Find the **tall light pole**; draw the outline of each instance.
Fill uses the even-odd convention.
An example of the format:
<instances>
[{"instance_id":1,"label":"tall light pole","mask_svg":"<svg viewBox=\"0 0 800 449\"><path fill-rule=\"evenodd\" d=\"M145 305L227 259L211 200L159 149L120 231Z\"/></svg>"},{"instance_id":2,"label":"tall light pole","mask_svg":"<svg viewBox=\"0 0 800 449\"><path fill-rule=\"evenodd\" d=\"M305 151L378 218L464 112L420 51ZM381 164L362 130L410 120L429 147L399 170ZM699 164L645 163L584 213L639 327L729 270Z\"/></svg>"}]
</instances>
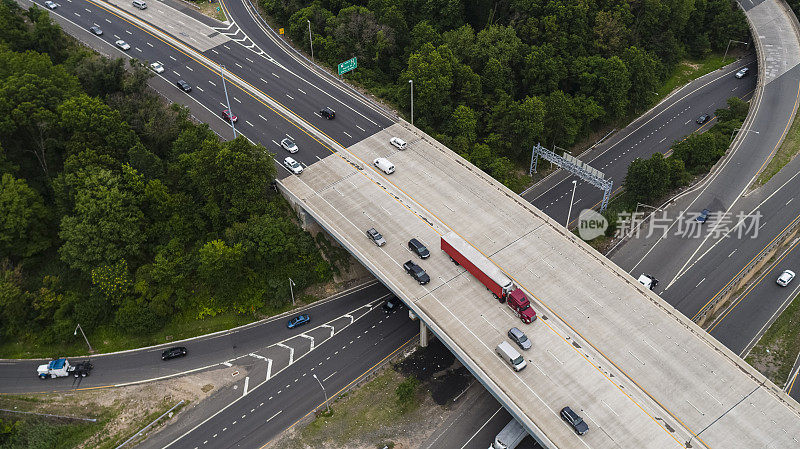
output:
<instances>
[{"instance_id":1,"label":"tall light pole","mask_svg":"<svg viewBox=\"0 0 800 449\"><path fill-rule=\"evenodd\" d=\"M78 324L74 332L74 335L77 336L78 329L79 330L80 330L89 348L89 352L93 354L93 350L80 324Z\"/></svg>"},{"instance_id":2,"label":"tall light pole","mask_svg":"<svg viewBox=\"0 0 800 449\"><path fill-rule=\"evenodd\" d=\"M308 25L309 36L310 50L311 48L312 63L314 62L313 43L311 31L311 25L310 20L307 19Z\"/></svg>"},{"instance_id":3,"label":"tall light pole","mask_svg":"<svg viewBox=\"0 0 800 449\"><path fill-rule=\"evenodd\" d=\"M724 65L724 62L727 55L727 53L731 43L738 43L745 44L747 47L749 44L750 43L736 40L729 40L729 41L726 47L726 51L725 52L722 60Z\"/></svg>"},{"instance_id":4,"label":"tall light pole","mask_svg":"<svg viewBox=\"0 0 800 449\"><path fill-rule=\"evenodd\" d=\"M312 374L316 381L317 380L323 391L325 397L325 401L327 406L327 410L329 414L330 412L330 403L329 405L327 394L323 384L322 383L318 378L316 374Z\"/></svg>"},{"instance_id":5,"label":"tall light pole","mask_svg":"<svg viewBox=\"0 0 800 449\"><path fill-rule=\"evenodd\" d=\"M732 131L732 132L730 140L731 142L733 139L733 137L736 132L742 130L742 128L737 128ZM751 132L752 132L756 134L760 134L758 133L760 132L748 129L744 131L746 132L744 133Z\"/></svg>"},{"instance_id":6,"label":"tall light pole","mask_svg":"<svg viewBox=\"0 0 800 449\"><path fill-rule=\"evenodd\" d=\"M233 136L235 140L236 137L236 132L234 122L232 119L233 115L232 109L231 109L225 82L224 71L224 65L220 65L221 71L222 82L225 94L226 101L228 113L231 119L229 120L233 131Z\"/></svg>"},{"instance_id":7,"label":"tall light pole","mask_svg":"<svg viewBox=\"0 0 800 449\"><path fill-rule=\"evenodd\" d=\"M573 186L573 190L569 207L567 219L565 227L568 229L568 226L570 222L571 211L574 199L576 189L577 185L577 180L572 180Z\"/></svg>"},{"instance_id":8,"label":"tall light pole","mask_svg":"<svg viewBox=\"0 0 800 449\"><path fill-rule=\"evenodd\" d=\"M290 292L292 300L292 305L295 306L295 301L293 293L293 286L297 286L296 285L290 277L289 280Z\"/></svg>"},{"instance_id":9,"label":"tall light pole","mask_svg":"<svg viewBox=\"0 0 800 449\"><path fill-rule=\"evenodd\" d=\"M410 94L411 93L410 97L411 99L411 125L413 126L414 119L413 106L413 80L409 80L411 90Z\"/></svg>"}]
</instances>

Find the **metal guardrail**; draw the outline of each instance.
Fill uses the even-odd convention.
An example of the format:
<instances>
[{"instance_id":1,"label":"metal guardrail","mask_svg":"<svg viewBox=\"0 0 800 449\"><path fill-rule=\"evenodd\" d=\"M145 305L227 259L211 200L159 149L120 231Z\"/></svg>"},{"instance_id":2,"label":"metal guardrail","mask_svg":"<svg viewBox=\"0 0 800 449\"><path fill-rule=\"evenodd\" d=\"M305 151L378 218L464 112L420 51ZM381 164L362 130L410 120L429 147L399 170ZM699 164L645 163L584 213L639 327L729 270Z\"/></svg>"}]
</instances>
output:
<instances>
[{"instance_id":1,"label":"metal guardrail","mask_svg":"<svg viewBox=\"0 0 800 449\"><path fill-rule=\"evenodd\" d=\"M184 404L184 400L180 401L166 412L154 420L135 434L131 437L116 447L115 449L120 449L128 443L133 440L151 427L159 421L165 416L169 414L176 408Z\"/></svg>"},{"instance_id":2,"label":"metal guardrail","mask_svg":"<svg viewBox=\"0 0 800 449\"><path fill-rule=\"evenodd\" d=\"M723 303L728 299L728 294L740 288L743 280L764 260L772 256L773 251L785 243L788 236L795 232L800 225L800 216L798 216L787 226L766 246L730 281L709 301L695 315L692 319L695 323L700 324Z\"/></svg>"}]
</instances>

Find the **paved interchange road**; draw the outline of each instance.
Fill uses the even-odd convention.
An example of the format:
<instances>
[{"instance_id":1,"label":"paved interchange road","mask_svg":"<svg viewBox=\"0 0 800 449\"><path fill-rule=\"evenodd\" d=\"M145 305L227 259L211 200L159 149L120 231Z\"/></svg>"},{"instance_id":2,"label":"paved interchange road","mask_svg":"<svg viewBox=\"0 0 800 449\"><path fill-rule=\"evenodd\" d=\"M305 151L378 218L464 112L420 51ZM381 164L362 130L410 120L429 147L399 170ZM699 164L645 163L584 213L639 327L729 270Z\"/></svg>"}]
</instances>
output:
<instances>
[{"instance_id":1,"label":"paved interchange road","mask_svg":"<svg viewBox=\"0 0 800 449\"><path fill-rule=\"evenodd\" d=\"M241 117L239 125L248 137L254 140L266 142L272 141L275 146L283 135L289 135L297 140L303 156L325 156L327 150L312 137L287 123L274 112L270 115L264 112L264 104L253 98L245 95L232 93L232 105L235 113ZM131 52L149 48L156 53L150 60L159 59L167 65L169 74L170 66L183 67L171 69L174 76L168 74L167 78L182 77L200 89L200 93L193 92L192 96L213 109L219 104L218 110L223 108L219 101L220 95L211 94L212 89L220 87L218 82L214 83L210 77L195 77L197 72L203 70L202 65L192 58L186 57L182 58L181 54L173 51L165 45L160 55L157 50L158 40L135 41L135 34L127 34L124 30L115 32L108 27L113 26L95 19L106 29L106 36L116 35L125 39L135 47ZM347 144L352 136L347 132L356 129L369 129L369 123L380 123L381 117L387 119L385 115L368 106L364 106L362 115L347 126L340 128L331 125L346 123L341 113L333 123L322 120L313 113L320 108L311 101L298 101L299 108L292 104L291 108L341 143ZM256 77L266 85L270 85L274 80L270 76L280 80L291 77L288 71L284 73L279 70L255 70L251 69L252 74L236 70L238 76L252 83L257 82ZM222 61L222 56L228 52L218 54L212 49L206 50L205 54L218 58L228 67L247 67L248 61L252 59L252 55L236 54L237 45L227 43L221 45L236 56ZM295 89L299 92L305 89L291 85L282 85L277 89L268 91L262 86L258 87L286 105L297 98L306 99L303 93L287 94ZM254 112L256 117L264 116L267 126L262 123L257 126L252 122L248 123L248 113ZM70 20L77 21L78 14L87 15L81 12L74 12ZM257 139L258 135L252 133L260 131L265 135L266 139ZM307 164L315 162L309 157L301 160ZM302 85L303 81L299 78L294 79ZM277 147L269 149L280 153ZM93 14L100 14L91 7ZM266 43L258 42L261 46L266 47ZM274 55L283 54L276 50ZM208 81L208 85L204 85L203 81ZM67 9L65 4L61 9Z\"/></svg>"}]
</instances>

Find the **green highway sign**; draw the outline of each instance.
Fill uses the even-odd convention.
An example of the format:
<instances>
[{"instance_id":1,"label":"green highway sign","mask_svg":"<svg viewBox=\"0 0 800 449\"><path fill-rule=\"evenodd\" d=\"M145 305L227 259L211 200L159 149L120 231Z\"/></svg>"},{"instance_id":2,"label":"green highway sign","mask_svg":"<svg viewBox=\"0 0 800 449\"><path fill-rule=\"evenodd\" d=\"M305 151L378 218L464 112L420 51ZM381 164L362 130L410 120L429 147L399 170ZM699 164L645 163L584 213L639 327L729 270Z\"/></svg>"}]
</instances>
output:
<instances>
[{"instance_id":1,"label":"green highway sign","mask_svg":"<svg viewBox=\"0 0 800 449\"><path fill-rule=\"evenodd\" d=\"M357 57L352 58L339 64L338 65L338 74L341 75L350 71L357 68Z\"/></svg>"}]
</instances>

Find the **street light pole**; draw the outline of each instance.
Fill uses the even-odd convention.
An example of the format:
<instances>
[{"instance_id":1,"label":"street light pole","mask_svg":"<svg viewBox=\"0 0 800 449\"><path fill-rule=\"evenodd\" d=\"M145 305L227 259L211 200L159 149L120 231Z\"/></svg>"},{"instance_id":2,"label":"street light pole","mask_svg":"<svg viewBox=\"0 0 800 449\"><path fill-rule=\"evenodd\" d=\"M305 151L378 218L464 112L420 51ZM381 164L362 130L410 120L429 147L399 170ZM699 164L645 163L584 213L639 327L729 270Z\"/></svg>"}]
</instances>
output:
<instances>
[{"instance_id":1,"label":"street light pole","mask_svg":"<svg viewBox=\"0 0 800 449\"><path fill-rule=\"evenodd\" d=\"M297 285L289 278L290 293L291 293L292 302L293 308L295 305L295 301L293 293L293 286Z\"/></svg>"},{"instance_id":2,"label":"street light pole","mask_svg":"<svg viewBox=\"0 0 800 449\"><path fill-rule=\"evenodd\" d=\"M93 350L80 324L78 324L74 332L74 335L77 336L77 331L80 330L89 348L90 353L93 353Z\"/></svg>"},{"instance_id":3,"label":"street light pole","mask_svg":"<svg viewBox=\"0 0 800 449\"><path fill-rule=\"evenodd\" d=\"M571 211L573 204L576 189L577 185L577 180L572 180L573 186L573 190L569 207L567 219L565 227L568 229L568 228L570 221Z\"/></svg>"},{"instance_id":4,"label":"street light pole","mask_svg":"<svg viewBox=\"0 0 800 449\"><path fill-rule=\"evenodd\" d=\"M727 55L727 53L731 43L739 43L744 44L748 47L749 43L736 40L729 40L729 41L726 47L726 51L725 52L722 60L724 65L724 62Z\"/></svg>"},{"instance_id":5,"label":"street light pole","mask_svg":"<svg viewBox=\"0 0 800 449\"><path fill-rule=\"evenodd\" d=\"M413 106L413 80L409 80L410 85L410 89L411 107L411 125L413 126L414 119Z\"/></svg>"},{"instance_id":6,"label":"street light pole","mask_svg":"<svg viewBox=\"0 0 800 449\"><path fill-rule=\"evenodd\" d=\"M733 139L733 137L736 132L742 130L742 128L737 128L732 131L732 132L730 140L731 142ZM747 129L746 131L745 129L745 133L750 132L752 132L756 134L759 134L759 132L757 131Z\"/></svg>"},{"instance_id":7,"label":"street light pole","mask_svg":"<svg viewBox=\"0 0 800 449\"><path fill-rule=\"evenodd\" d=\"M316 381L317 380L323 391L325 398L325 402L327 406L327 410L329 414L330 412L330 403L329 405L327 394L323 384L322 383L318 378L316 374L312 374Z\"/></svg>"},{"instance_id":8,"label":"street light pole","mask_svg":"<svg viewBox=\"0 0 800 449\"><path fill-rule=\"evenodd\" d=\"M222 84L224 89L227 107L228 113L231 119L229 120L233 131L233 136L235 140L236 137L236 132L234 122L232 119L233 115L232 108L231 110L229 99L225 82L224 71L224 65L220 65L221 69Z\"/></svg>"},{"instance_id":9,"label":"street light pole","mask_svg":"<svg viewBox=\"0 0 800 449\"><path fill-rule=\"evenodd\" d=\"M307 19L308 25L309 36L310 50L311 48L312 63L314 62L313 43L311 31L311 25L310 20Z\"/></svg>"}]
</instances>

